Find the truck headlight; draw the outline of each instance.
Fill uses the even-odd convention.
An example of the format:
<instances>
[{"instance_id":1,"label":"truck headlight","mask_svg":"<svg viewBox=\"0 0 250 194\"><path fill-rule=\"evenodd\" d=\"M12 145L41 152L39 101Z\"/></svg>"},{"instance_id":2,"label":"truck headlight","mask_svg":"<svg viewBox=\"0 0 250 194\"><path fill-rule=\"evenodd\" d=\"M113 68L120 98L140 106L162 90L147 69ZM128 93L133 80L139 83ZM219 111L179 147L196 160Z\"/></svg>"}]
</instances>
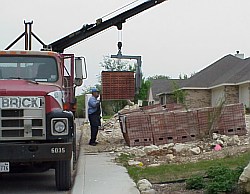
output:
<instances>
[{"instance_id":1,"label":"truck headlight","mask_svg":"<svg viewBox=\"0 0 250 194\"><path fill-rule=\"evenodd\" d=\"M61 133L65 131L66 127L65 123L61 121L56 121L58 122L55 122L54 126L54 130L59 133Z\"/></svg>"},{"instance_id":2,"label":"truck headlight","mask_svg":"<svg viewBox=\"0 0 250 194\"><path fill-rule=\"evenodd\" d=\"M68 133L68 119L64 118L55 118L51 120L51 127L52 135L67 135Z\"/></svg>"}]
</instances>

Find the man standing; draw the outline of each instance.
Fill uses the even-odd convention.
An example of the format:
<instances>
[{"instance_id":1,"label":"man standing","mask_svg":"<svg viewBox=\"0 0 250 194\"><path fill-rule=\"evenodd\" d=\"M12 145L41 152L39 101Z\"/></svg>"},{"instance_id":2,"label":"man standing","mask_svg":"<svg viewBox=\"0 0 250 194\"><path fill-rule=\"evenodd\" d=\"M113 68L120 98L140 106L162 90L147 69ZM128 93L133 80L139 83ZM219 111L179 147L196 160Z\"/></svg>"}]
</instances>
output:
<instances>
[{"instance_id":1,"label":"man standing","mask_svg":"<svg viewBox=\"0 0 250 194\"><path fill-rule=\"evenodd\" d=\"M90 91L92 91L92 95L89 100L88 103L88 113L91 129L91 138L89 142L89 145L94 146L96 146L97 142L96 143L96 138L98 133L98 129L100 125L101 127L101 119L100 114L101 116L100 102L101 101L97 100L99 96L99 91L95 88Z\"/></svg>"}]
</instances>

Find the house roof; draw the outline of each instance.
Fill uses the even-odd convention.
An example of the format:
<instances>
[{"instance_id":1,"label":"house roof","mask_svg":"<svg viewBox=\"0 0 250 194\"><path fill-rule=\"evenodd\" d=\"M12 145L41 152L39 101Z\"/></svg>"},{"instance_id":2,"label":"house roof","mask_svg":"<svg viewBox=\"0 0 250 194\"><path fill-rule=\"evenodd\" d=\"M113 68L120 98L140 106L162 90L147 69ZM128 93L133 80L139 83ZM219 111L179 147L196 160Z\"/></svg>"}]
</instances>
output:
<instances>
[{"instance_id":1,"label":"house roof","mask_svg":"<svg viewBox=\"0 0 250 194\"><path fill-rule=\"evenodd\" d=\"M183 88L211 88L215 86L226 84L236 84L242 82L249 81L250 79L250 59L241 59L236 57L232 55L227 55L212 64L199 72L187 80L183 86Z\"/></svg>"},{"instance_id":2,"label":"house roof","mask_svg":"<svg viewBox=\"0 0 250 194\"><path fill-rule=\"evenodd\" d=\"M155 79L157 80L152 80L151 82L151 86L153 97L156 101L157 100L160 98L156 95L158 94L163 93L172 93L174 88L173 83L175 82L180 88L183 87L183 83L187 80L173 79Z\"/></svg>"}]
</instances>

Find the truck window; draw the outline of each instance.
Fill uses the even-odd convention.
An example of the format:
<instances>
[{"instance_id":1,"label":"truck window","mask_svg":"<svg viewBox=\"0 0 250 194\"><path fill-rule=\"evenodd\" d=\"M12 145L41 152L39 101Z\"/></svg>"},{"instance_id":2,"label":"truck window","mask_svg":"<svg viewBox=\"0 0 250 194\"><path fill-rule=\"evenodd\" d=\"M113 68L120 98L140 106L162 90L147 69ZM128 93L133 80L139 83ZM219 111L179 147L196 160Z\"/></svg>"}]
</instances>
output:
<instances>
[{"instance_id":1,"label":"truck window","mask_svg":"<svg viewBox=\"0 0 250 194\"><path fill-rule=\"evenodd\" d=\"M56 82L58 79L58 69L56 60L52 57L48 57L26 56L13 56L9 57L5 56L0 56L0 79L20 79L33 80L39 82Z\"/></svg>"}]
</instances>

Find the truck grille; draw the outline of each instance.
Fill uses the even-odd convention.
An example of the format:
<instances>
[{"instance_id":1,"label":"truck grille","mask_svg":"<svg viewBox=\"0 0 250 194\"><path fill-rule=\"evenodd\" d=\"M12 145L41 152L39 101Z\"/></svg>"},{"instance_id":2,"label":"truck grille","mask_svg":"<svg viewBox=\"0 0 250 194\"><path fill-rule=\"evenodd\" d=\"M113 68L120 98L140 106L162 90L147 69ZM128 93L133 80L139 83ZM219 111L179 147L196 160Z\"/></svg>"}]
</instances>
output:
<instances>
[{"instance_id":1,"label":"truck grille","mask_svg":"<svg viewBox=\"0 0 250 194\"><path fill-rule=\"evenodd\" d=\"M41 102L39 107L29 107L25 108L23 107L19 108L3 107L0 108L0 141L19 140L41 140L46 138L46 132L45 109L45 102L44 97L39 97Z\"/></svg>"}]
</instances>

